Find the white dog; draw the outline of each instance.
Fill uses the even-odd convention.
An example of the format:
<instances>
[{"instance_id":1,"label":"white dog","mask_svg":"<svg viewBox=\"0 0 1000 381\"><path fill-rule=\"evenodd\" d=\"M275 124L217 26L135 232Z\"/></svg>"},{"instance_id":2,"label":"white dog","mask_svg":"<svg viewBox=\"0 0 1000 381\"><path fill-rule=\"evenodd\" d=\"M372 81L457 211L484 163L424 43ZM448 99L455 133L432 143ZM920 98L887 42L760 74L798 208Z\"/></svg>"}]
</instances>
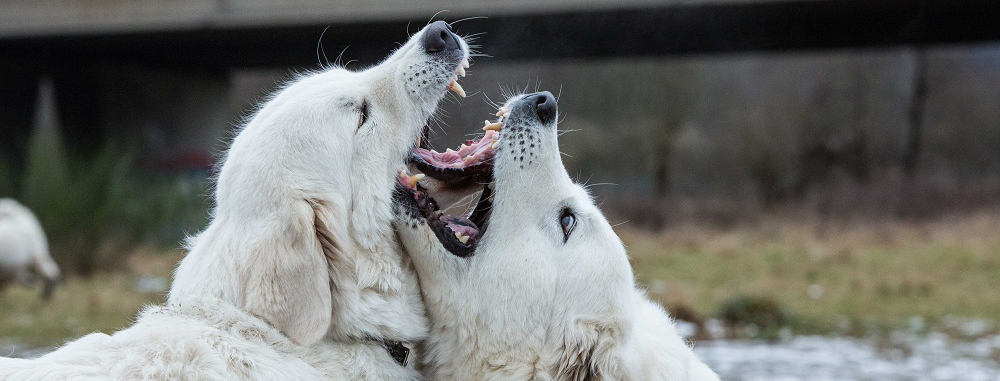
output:
<instances>
[{"instance_id":1,"label":"white dog","mask_svg":"<svg viewBox=\"0 0 1000 381\"><path fill-rule=\"evenodd\" d=\"M51 258L46 237L40 224L36 217L30 210L13 199L3 198L0 202L0 290L8 283L14 281L24 284L31 284L37 275L42 277L44 282L42 297L47 300L51 295L55 285L60 277L60 270L55 261Z\"/></svg>"},{"instance_id":2,"label":"white dog","mask_svg":"<svg viewBox=\"0 0 1000 381\"><path fill-rule=\"evenodd\" d=\"M555 99L547 92L512 98L498 113L499 122L487 122L485 138L462 147L456 160L486 163L493 156L493 182L483 189L478 202L467 218L441 214L429 188L470 188L469 183L456 183L456 177L440 176L448 160L443 154L421 152L418 168L429 178L418 175L419 185L408 175L404 175L397 190L400 218L396 225L402 242L416 267L432 327L423 358L430 380L535 380L578 381L619 380L642 381L718 380L717 376L697 358L674 329L667 313L638 290L623 245L586 191L570 179L561 162L557 140Z\"/></svg>"},{"instance_id":3,"label":"white dog","mask_svg":"<svg viewBox=\"0 0 1000 381\"><path fill-rule=\"evenodd\" d=\"M190 240L190 252L178 267L166 306L146 309L132 327L111 335L91 334L36 360L0 360L0 378L19 381L28 379L235 380L419 380L416 370L406 366L407 343L423 339L427 332L426 320L415 276L403 256L391 223L393 189L397 173L448 89L464 94L455 81L468 65L468 45L440 21L426 26L383 63L358 73L336 68L300 77L283 88L261 107L234 139L220 170L213 218L206 230Z\"/></svg>"}]
</instances>

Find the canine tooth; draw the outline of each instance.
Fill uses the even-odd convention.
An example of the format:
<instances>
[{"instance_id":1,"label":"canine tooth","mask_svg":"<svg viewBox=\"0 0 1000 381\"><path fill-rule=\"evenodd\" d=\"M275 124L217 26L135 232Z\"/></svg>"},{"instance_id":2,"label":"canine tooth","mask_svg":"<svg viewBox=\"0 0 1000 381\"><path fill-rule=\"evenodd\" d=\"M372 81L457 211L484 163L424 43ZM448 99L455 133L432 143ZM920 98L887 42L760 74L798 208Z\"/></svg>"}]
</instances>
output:
<instances>
[{"instance_id":1,"label":"canine tooth","mask_svg":"<svg viewBox=\"0 0 1000 381\"><path fill-rule=\"evenodd\" d=\"M463 165L463 163L462 163L457 162L452 165L453 168L461 168Z\"/></svg>"},{"instance_id":2,"label":"canine tooth","mask_svg":"<svg viewBox=\"0 0 1000 381\"><path fill-rule=\"evenodd\" d=\"M490 190L495 190L495 182L491 182L487 185Z\"/></svg>"},{"instance_id":3,"label":"canine tooth","mask_svg":"<svg viewBox=\"0 0 1000 381\"><path fill-rule=\"evenodd\" d=\"M500 131L501 129L502 123L498 122L494 123L487 123L487 125L482 129L485 131Z\"/></svg>"},{"instance_id":4,"label":"canine tooth","mask_svg":"<svg viewBox=\"0 0 1000 381\"><path fill-rule=\"evenodd\" d=\"M497 147L499 143L499 140L496 140L491 144L490 149L491 149L495 150Z\"/></svg>"},{"instance_id":5,"label":"canine tooth","mask_svg":"<svg viewBox=\"0 0 1000 381\"><path fill-rule=\"evenodd\" d=\"M464 90L461 86L457 81L452 81L450 85L449 89L457 94L462 97L466 97L466 94Z\"/></svg>"},{"instance_id":6,"label":"canine tooth","mask_svg":"<svg viewBox=\"0 0 1000 381\"><path fill-rule=\"evenodd\" d=\"M469 68L470 66L470 64L467 58L463 58L463 59L460 66L463 68Z\"/></svg>"},{"instance_id":7,"label":"canine tooth","mask_svg":"<svg viewBox=\"0 0 1000 381\"><path fill-rule=\"evenodd\" d=\"M459 232L455 232L455 235L458 240L464 244L466 244L470 238L470 236L464 235Z\"/></svg>"},{"instance_id":8,"label":"canine tooth","mask_svg":"<svg viewBox=\"0 0 1000 381\"><path fill-rule=\"evenodd\" d=\"M446 148L446 153L454 153L455 151L450 148Z\"/></svg>"},{"instance_id":9,"label":"canine tooth","mask_svg":"<svg viewBox=\"0 0 1000 381\"><path fill-rule=\"evenodd\" d=\"M423 174L415 174L417 175L410 176L407 180L409 187L415 189L418 182L424 178L426 176Z\"/></svg>"},{"instance_id":10,"label":"canine tooth","mask_svg":"<svg viewBox=\"0 0 1000 381\"><path fill-rule=\"evenodd\" d=\"M465 68L460 66L458 69L458 73L460 77L465 77L466 75L466 73Z\"/></svg>"},{"instance_id":11,"label":"canine tooth","mask_svg":"<svg viewBox=\"0 0 1000 381\"><path fill-rule=\"evenodd\" d=\"M488 200L490 203L494 203L495 201L495 192L489 195Z\"/></svg>"}]
</instances>

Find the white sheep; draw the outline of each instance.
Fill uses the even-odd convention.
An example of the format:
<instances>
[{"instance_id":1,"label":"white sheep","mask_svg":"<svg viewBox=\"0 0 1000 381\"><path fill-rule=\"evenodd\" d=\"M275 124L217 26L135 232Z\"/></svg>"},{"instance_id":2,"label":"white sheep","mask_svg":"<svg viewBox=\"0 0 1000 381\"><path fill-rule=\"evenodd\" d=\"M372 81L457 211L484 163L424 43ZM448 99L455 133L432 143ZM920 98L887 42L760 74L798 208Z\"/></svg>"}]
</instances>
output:
<instances>
[{"instance_id":1,"label":"white sheep","mask_svg":"<svg viewBox=\"0 0 1000 381\"><path fill-rule=\"evenodd\" d=\"M46 237L40 224L35 215L26 207L12 199L4 198L0 200L0 291L10 283L15 281L24 285L30 284L40 275L44 280L42 298L47 299L51 296L55 283L60 279L60 271L57 265L50 255Z\"/></svg>"}]
</instances>

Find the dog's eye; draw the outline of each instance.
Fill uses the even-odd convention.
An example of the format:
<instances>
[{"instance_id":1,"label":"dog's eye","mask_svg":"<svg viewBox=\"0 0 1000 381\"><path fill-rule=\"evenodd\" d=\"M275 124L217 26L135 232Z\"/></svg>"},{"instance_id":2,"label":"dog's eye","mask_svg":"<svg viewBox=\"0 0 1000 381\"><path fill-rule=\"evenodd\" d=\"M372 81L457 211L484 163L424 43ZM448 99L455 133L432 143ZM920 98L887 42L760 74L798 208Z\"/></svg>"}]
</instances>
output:
<instances>
[{"instance_id":1,"label":"dog's eye","mask_svg":"<svg viewBox=\"0 0 1000 381\"><path fill-rule=\"evenodd\" d=\"M359 129L367 122L369 115L369 104L367 100L364 100L361 105L359 110L360 116L358 127Z\"/></svg>"},{"instance_id":2,"label":"dog's eye","mask_svg":"<svg viewBox=\"0 0 1000 381\"><path fill-rule=\"evenodd\" d=\"M568 239L576 225L576 218L574 214L568 209L564 209L560 217L560 221L562 229L564 233L564 242L568 241Z\"/></svg>"}]
</instances>

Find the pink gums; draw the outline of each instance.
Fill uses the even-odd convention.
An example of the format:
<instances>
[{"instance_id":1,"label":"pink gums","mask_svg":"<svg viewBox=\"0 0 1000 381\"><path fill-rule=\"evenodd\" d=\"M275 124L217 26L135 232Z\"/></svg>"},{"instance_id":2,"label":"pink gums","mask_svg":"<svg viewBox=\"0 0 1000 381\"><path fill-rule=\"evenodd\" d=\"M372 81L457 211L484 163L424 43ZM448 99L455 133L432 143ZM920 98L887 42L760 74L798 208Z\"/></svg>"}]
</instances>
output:
<instances>
[{"instance_id":1,"label":"pink gums","mask_svg":"<svg viewBox=\"0 0 1000 381\"><path fill-rule=\"evenodd\" d=\"M459 233L463 235L471 237L475 237L479 235L479 230L473 227L467 226L455 221L469 221L466 219L461 217L453 216L449 216L445 215L440 218L442 222L444 222L448 228L454 232Z\"/></svg>"},{"instance_id":2,"label":"pink gums","mask_svg":"<svg viewBox=\"0 0 1000 381\"><path fill-rule=\"evenodd\" d=\"M497 134L496 131L487 131L483 138L475 142L471 140L467 141L456 151L438 152L421 148L415 148L414 152L429 164L439 168L463 168L487 161L493 157L493 151L490 147L495 140L493 136Z\"/></svg>"}]
</instances>

